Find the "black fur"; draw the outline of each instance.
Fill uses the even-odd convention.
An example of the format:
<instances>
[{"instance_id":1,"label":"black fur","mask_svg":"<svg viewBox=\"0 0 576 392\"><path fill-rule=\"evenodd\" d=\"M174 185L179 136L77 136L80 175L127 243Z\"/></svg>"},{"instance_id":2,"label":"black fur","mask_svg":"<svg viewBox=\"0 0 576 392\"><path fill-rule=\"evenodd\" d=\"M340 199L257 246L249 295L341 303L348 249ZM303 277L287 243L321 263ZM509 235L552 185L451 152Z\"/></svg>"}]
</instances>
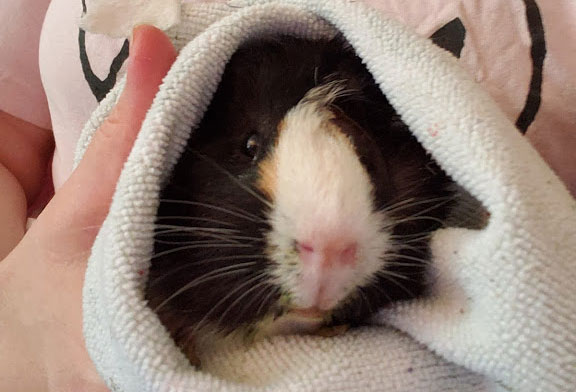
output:
<instances>
[{"instance_id":1,"label":"black fur","mask_svg":"<svg viewBox=\"0 0 576 392\"><path fill-rule=\"evenodd\" d=\"M240 230L234 234L255 239L238 240L245 248L225 247L225 241L196 232L156 234L155 254L175 251L152 259L146 295L152 308L157 308L161 319L181 346L187 346L190 332L200 320L206 320L226 332L252 325L267 314L283 312L277 303L281 295L280 289L266 282L266 271L271 262L264 257L264 235L270 228L265 220L267 209L263 194L254 195L243 188L248 187L256 192L257 165L276 140L279 123L287 112L314 86L333 80L343 80L352 92L334 102L338 123L350 136L374 184L377 208L384 208L406 199L423 200L450 196L450 180L436 165L400 120L360 60L340 37L329 41L312 41L287 37L254 40L243 45L230 60L214 98L200 126L194 131L187 148L174 171L171 181L162 192L162 199L192 201L230 209L233 213L206 206L163 201L158 211L158 224ZM446 216L449 204L426 203L396 209L389 215L398 220L413 216L417 218L396 225L393 234L411 240L410 247L397 252L402 254L388 270L406 279L378 277L377 284L362 289L364 296L358 296L333 313L333 323L361 324L376 309L390 302L420 296L423 292L425 263L417 260L429 258L428 239L414 237L435 230ZM189 288L168 301L175 292L195 279L219 268L229 268L242 262L255 262L249 269L219 277ZM246 141L256 133L262 145L253 158L246 150ZM208 240L217 246L177 250L183 242ZM241 299L242 294L260 282L260 287ZM219 220L223 223L209 223L195 218ZM417 217L422 210L430 219ZM191 218L165 218L172 216Z\"/></svg>"}]
</instances>

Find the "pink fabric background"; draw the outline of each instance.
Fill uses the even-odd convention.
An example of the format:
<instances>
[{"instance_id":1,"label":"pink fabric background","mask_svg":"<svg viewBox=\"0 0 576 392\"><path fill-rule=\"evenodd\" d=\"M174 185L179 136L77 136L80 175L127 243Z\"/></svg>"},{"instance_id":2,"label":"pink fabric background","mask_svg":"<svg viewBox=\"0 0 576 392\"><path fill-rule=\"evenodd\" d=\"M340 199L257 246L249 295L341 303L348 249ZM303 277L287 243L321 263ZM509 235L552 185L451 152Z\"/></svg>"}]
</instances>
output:
<instances>
[{"instance_id":1,"label":"pink fabric background","mask_svg":"<svg viewBox=\"0 0 576 392\"><path fill-rule=\"evenodd\" d=\"M38 49L43 20L50 0L5 0L0 3L0 53L0 109L43 128L51 128L50 116L38 66Z\"/></svg>"}]
</instances>

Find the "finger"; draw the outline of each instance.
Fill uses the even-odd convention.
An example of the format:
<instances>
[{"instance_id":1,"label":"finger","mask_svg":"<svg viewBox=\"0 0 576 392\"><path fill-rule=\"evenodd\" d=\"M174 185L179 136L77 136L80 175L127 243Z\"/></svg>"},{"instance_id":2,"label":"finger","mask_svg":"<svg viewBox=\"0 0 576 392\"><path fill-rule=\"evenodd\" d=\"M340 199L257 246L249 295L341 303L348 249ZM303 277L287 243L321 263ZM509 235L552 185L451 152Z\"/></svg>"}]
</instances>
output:
<instances>
[{"instance_id":1,"label":"finger","mask_svg":"<svg viewBox=\"0 0 576 392\"><path fill-rule=\"evenodd\" d=\"M103 124L96 132L81 162L69 179L58 192L34 225L34 230L39 231L49 230L56 234L64 230L67 237L65 242L71 251L80 251L89 249L97 231L107 213L118 178L147 112L162 80L176 57L175 49L167 37L159 30L150 26L139 26L134 31L129 62L127 69L127 80L125 88L116 106Z\"/></svg>"},{"instance_id":2,"label":"finger","mask_svg":"<svg viewBox=\"0 0 576 392\"><path fill-rule=\"evenodd\" d=\"M11 361L15 374L24 375L27 370L32 369L31 377L42 386L48 381L50 386L64 384L72 386L66 390L105 390L84 347L81 330L82 323L81 300L86 257L98 228L106 214L117 180L143 120L161 81L175 58L175 51L167 38L159 30L144 26L136 29L131 47L127 84L118 104L108 119L96 132L83 160L67 182L58 192L23 239L0 266L0 309L12 334L7 335L11 344L1 341L10 351L23 354ZM53 388L34 388L40 390Z\"/></svg>"}]
</instances>

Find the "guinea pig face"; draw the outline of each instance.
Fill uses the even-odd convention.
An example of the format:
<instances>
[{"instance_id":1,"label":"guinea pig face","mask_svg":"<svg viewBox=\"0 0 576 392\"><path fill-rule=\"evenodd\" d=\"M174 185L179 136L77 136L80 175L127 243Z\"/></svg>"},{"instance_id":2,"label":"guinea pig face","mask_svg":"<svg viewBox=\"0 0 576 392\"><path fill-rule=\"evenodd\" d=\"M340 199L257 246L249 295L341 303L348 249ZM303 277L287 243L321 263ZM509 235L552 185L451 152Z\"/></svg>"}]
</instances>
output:
<instances>
[{"instance_id":1,"label":"guinea pig face","mask_svg":"<svg viewBox=\"0 0 576 392\"><path fill-rule=\"evenodd\" d=\"M332 102L342 91L337 82L313 88L283 119L278 126L277 140L267 156L259 164L258 188L272 202L268 213L271 229L266 235L267 243L266 252L272 262L270 272L275 284L281 287L286 297L288 307L302 314L320 316L335 308L359 287L366 286L377 272L384 268L386 251L392 246L383 213L376 210L373 181L360 161L353 137L341 125L347 120L342 114L330 109Z\"/></svg>"},{"instance_id":2,"label":"guinea pig face","mask_svg":"<svg viewBox=\"0 0 576 392\"><path fill-rule=\"evenodd\" d=\"M154 249L145 296L178 344L188 353L196 340L208 335L245 337L312 330L324 324L361 324L369 315L392 301L413 298L423 292L429 233L440 226L447 212L442 203L449 198L448 180L400 120L360 60L341 40L313 41L288 37L250 42L239 49L228 64L213 99L199 127L192 134L184 152L162 192L156 226Z\"/></svg>"}]
</instances>

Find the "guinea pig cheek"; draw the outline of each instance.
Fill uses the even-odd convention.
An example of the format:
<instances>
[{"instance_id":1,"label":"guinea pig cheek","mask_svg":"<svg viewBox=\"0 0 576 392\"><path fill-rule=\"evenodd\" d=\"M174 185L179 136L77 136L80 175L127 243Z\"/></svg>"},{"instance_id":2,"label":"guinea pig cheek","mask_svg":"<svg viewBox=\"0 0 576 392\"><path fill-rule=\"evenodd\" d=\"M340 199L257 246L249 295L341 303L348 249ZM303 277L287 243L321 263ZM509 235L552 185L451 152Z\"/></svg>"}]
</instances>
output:
<instances>
[{"instance_id":1,"label":"guinea pig cheek","mask_svg":"<svg viewBox=\"0 0 576 392\"><path fill-rule=\"evenodd\" d=\"M362 165L349 138L330 121L331 112L309 106L301 108L299 104L285 117L275 150L260 166L261 180L258 187L272 200L272 208L269 215L271 230L267 236L267 252L272 263L271 274L275 284L279 286L284 294L284 305L293 311L312 310L328 313L342 302L358 288L370 283L374 276L384 265L384 255L390 244L390 235L384 228L384 217L375 211L373 199L373 188L369 176Z\"/></svg>"}]
</instances>

